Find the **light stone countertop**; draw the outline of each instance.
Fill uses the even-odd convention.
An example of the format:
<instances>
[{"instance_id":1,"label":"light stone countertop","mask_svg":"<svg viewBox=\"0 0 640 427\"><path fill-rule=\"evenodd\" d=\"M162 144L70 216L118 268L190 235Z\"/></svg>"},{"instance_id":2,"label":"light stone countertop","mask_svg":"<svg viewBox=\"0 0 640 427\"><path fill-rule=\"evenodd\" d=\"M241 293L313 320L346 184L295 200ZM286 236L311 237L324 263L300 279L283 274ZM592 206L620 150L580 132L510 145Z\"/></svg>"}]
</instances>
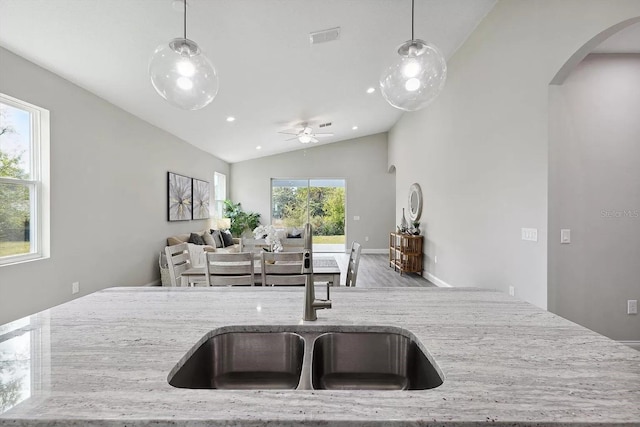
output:
<instances>
[{"instance_id":1,"label":"light stone countertop","mask_svg":"<svg viewBox=\"0 0 640 427\"><path fill-rule=\"evenodd\" d=\"M333 288L333 309L318 311L318 322L302 322L303 288L112 288L92 294L24 319L12 334L18 338L24 333L30 346L30 387L25 400L0 415L0 425L79 426L334 426L476 426L496 423L506 426L623 425L640 427L640 353L550 313L498 292L469 288ZM294 328L325 327L335 330L353 325L402 327L413 333L434 359L445 377L443 385L431 390L405 391L249 390L196 390L175 388L166 383L169 372L197 341L214 329L234 324L249 329L257 325L286 325Z\"/></svg>"}]
</instances>

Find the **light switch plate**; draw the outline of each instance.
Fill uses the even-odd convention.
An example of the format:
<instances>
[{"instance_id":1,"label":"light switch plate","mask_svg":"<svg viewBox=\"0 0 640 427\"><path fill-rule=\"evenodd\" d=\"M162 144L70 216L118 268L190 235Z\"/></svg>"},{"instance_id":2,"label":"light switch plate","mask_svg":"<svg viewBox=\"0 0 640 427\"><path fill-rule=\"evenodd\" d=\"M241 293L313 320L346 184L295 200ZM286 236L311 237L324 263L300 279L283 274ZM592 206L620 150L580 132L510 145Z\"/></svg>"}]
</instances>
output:
<instances>
[{"instance_id":1,"label":"light switch plate","mask_svg":"<svg viewBox=\"0 0 640 427\"><path fill-rule=\"evenodd\" d=\"M627 301L628 305L627 310L627 314L637 314L638 312L637 300L629 300Z\"/></svg>"},{"instance_id":2,"label":"light switch plate","mask_svg":"<svg viewBox=\"0 0 640 427\"><path fill-rule=\"evenodd\" d=\"M360 216L354 216L353 219L354 221L358 221L360 220Z\"/></svg>"},{"instance_id":3,"label":"light switch plate","mask_svg":"<svg viewBox=\"0 0 640 427\"><path fill-rule=\"evenodd\" d=\"M537 234L538 230L535 228L522 228L521 231L521 236L522 240L529 241L537 242L538 239Z\"/></svg>"},{"instance_id":4,"label":"light switch plate","mask_svg":"<svg viewBox=\"0 0 640 427\"><path fill-rule=\"evenodd\" d=\"M561 229L561 244L567 244L571 243L571 230L569 229Z\"/></svg>"}]
</instances>

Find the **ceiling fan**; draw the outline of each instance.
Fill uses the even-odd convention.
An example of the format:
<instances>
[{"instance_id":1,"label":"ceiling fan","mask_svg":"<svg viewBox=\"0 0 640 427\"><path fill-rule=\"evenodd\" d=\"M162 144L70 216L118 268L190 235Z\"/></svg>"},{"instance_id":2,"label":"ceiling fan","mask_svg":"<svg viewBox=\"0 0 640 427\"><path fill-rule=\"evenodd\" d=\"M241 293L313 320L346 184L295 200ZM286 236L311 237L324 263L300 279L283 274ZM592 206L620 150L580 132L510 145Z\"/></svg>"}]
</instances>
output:
<instances>
[{"instance_id":1,"label":"ceiling fan","mask_svg":"<svg viewBox=\"0 0 640 427\"><path fill-rule=\"evenodd\" d=\"M332 133L317 133L313 132L312 128L307 125L309 123L303 122L296 128L278 132L279 133L289 135L295 135L294 138L287 139L287 141L298 139L297 140L301 143L305 144L311 142L316 143L320 141L317 138L329 137L335 135Z\"/></svg>"}]
</instances>

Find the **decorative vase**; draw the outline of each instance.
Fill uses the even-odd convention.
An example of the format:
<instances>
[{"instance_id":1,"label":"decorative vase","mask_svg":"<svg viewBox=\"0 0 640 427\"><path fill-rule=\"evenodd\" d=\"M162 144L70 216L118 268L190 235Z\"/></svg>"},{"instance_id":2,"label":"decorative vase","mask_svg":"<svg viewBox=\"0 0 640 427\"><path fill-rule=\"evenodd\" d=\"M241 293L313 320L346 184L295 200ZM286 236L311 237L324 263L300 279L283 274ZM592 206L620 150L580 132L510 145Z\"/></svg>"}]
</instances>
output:
<instances>
[{"instance_id":1,"label":"decorative vase","mask_svg":"<svg viewBox=\"0 0 640 427\"><path fill-rule=\"evenodd\" d=\"M402 212L401 227L400 227L402 232L406 232L408 229L408 223L405 217L405 210L403 207Z\"/></svg>"},{"instance_id":2,"label":"decorative vase","mask_svg":"<svg viewBox=\"0 0 640 427\"><path fill-rule=\"evenodd\" d=\"M411 224L413 225L411 231L412 234L415 235L420 235L420 227L419 229L420 223L421 222L415 221Z\"/></svg>"}]
</instances>

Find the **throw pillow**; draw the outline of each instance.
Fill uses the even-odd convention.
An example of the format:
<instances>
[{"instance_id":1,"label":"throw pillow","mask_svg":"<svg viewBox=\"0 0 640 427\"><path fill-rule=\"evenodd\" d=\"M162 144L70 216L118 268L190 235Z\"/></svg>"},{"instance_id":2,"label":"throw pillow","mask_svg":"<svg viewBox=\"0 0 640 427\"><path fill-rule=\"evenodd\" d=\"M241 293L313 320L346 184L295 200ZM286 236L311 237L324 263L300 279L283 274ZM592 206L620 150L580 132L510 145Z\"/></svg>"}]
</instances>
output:
<instances>
[{"instance_id":1,"label":"throw pillow","mask_svg":"<svg viewBox=\"0 0 640 427\"><path fill-rule=\"evenodd\" d=\"M189 241L187 242L192 243L198 245L205 245L205 243L203 239L199 234L195 233L191 233L190 236Z\"/></svg>"},{"instance_id":2,"label":"throw pillow","mask_svg":"<svg viewBox=\"0 0 640 427\"><path fill-rule=\"evenodd\" d=\"M183 243L186 243L181 240L175 237L169 237L167 240L168 247L169 246L171 246Z\"/></svg>"},{"instance_id":3,"label":"throw pillow","mask_svg":"<svg viewBox=\"0 0 640 427\"><path fill-rule=\"evenodd\" d=\"M225 247L229 246L233 246L234 244L233 238L231 233L227 230L222 230L221 233L223 240L224 245Z\"/></svg>"},{"instance_id":4,"label":"throw pillow","mask_svg":"<svg viewBox=\"0 0 640 427\"><path fill-rule=\"evenodd\" d=\"M219 230L212 230L212 234L211 234L215 242L215 247L218 248L223 248L224 246L221 234Z\"/></svg>"},{"instance_id":5,"label":"throw pillow","mask_svg":"<svg viewBox=\"0 0 640 427\"><path fill-rule=\"evenodd\" d=\"M209 232L204 232L206 233L203 233L202 237L206 245L211 246L215 248L217 246L213 237Z\"/></svg>"}]
</instances>

